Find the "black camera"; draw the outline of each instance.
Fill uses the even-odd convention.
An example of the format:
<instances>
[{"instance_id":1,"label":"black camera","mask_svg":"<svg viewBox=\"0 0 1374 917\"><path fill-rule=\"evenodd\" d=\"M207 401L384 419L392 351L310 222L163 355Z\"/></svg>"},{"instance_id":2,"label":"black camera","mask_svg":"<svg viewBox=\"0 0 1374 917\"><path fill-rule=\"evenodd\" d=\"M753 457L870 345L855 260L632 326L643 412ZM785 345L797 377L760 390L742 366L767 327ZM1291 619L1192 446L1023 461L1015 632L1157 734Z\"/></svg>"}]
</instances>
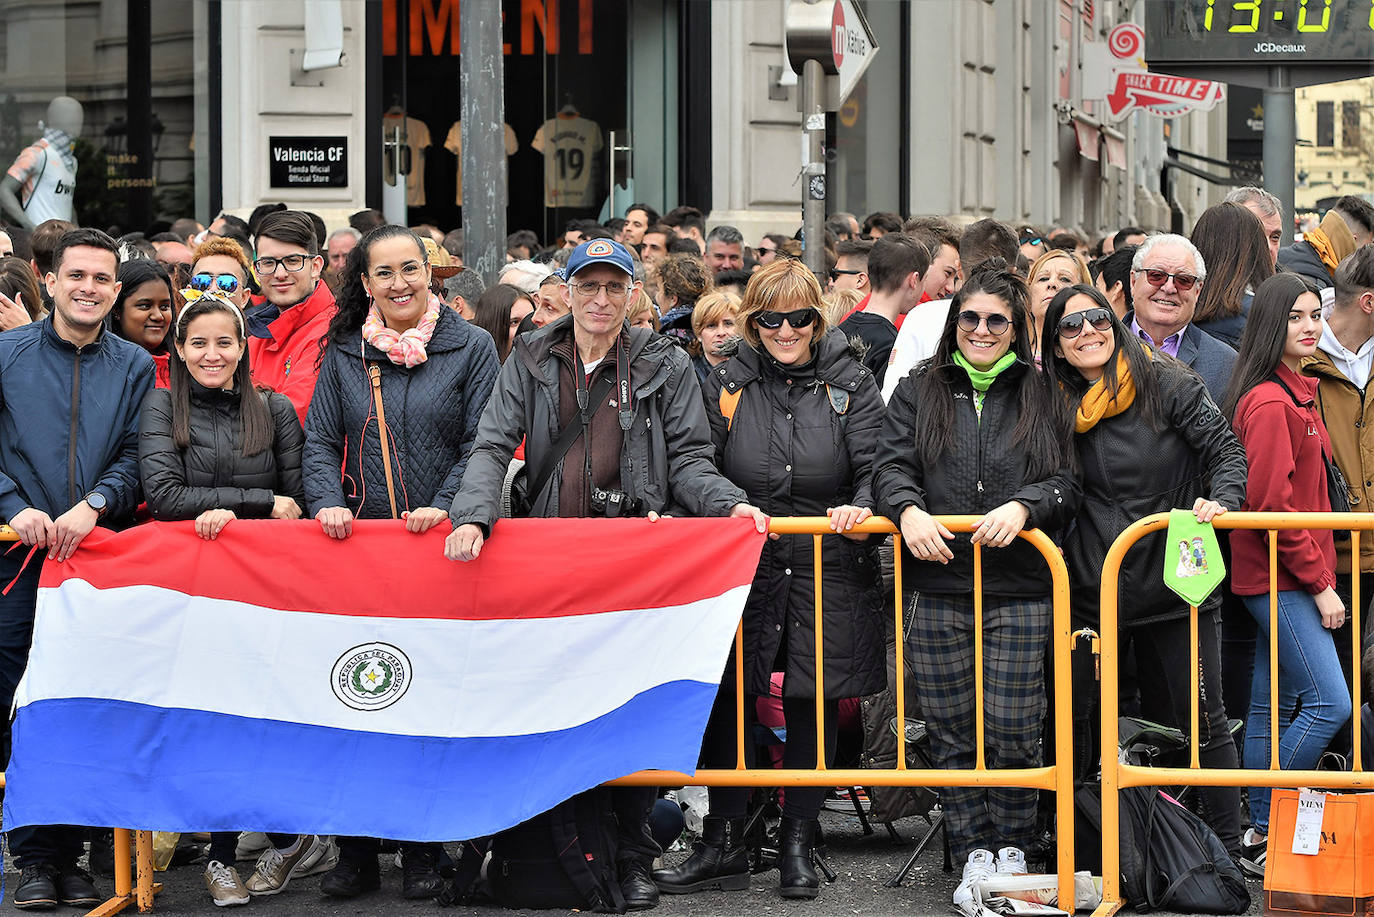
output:
<instances>
[{"instance_id":1,"label":"black camera","mask_svg":"<svg viewBox=\"0 0 1374 917\"><path fill-rule=\"evenodd\" d=\"M637 501L629 497L625 492L618 490L609 490L593 486L590 495L590 503L593 511L608 518L615 518L634 514Z\"/></svg>"}]
</instances>

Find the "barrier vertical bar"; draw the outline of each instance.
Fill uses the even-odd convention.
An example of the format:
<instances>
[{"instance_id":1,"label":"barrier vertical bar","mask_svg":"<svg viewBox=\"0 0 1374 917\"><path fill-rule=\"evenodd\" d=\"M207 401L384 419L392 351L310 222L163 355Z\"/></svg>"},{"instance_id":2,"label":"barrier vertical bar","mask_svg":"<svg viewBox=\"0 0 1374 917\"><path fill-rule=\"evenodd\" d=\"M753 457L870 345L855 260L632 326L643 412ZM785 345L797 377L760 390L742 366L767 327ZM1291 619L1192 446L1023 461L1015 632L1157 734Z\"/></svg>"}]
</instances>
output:
<instances>
[{"instance_id":1,"label":"barrier vertical bar","mask_svg":"<svg viewBox=\"0 0 1374 917\"><path fill-rule=\"evenodd\" d=\"M1190 703L1190 767L1200 769L1200 683L1199 612L1197 606L1190 604L1190 661L1191 665L1190 684L1191 688Z\"/></svg>"},{"instance_id":2,"label":"barrier vertical bar","mask_svg":"<svg viewBox=\"0 0 1374 917\"><path fill-rule=\"evenodd\" d=\"M114 841L115 898L127 898L131 895L133 886L132 877L131 837L128 829L116 828L113 833Z\"/></svg>"},{"instance_id":3,"label":"barrier vertical bar","mask_svg":"<svg viewBox=\"0 0 1374 917\"><path fill-rule=\"evenodd\" d=\"M1354 726L1352 730L1352 770L1362 771L1362 746L1359 722L1362 703L1361 692L1363 674L1361 654L1362 631L1361 598L1361 575L1359 530L1351 530L1351 563L1352 591L1349 613L1351 624L1352 658L1352 706Z\"/></svg>"},{"instance_id":4,"label":"barrier vertical bar","mask_svg":"<svg viewBox=\"0 0 1374 917\"><path fill-rule=\"evenodd\" d=\"M822 542L823 534L814 534L813 540L814 598L815 639L816 661L815 669L817 761L816 769L823 772L826 768L825 757L825 729L824 706L825 702L824 685L824 675L822 607L822 577L823 569Z\"/></svg>"},{"instance_id":5,"label":"barrier vertical bar","mask_svg":"<svg viewBox=\"0 0 1374 917\"><path fill-rule=\"evenodd\" d=\"M1073 738L1071 708L1072 691L1071 668L1072 639L1067 573L1063 565L1048 564L1052 580L1052 619L1051 640L1055 703L1052 712L1055 724L1055 775L1058 896L1058 902L1075 902L1074 868L1075 863ZM1036 533L1040 550L1055 550L1053 543L1042 533ZM1070 904L1060 908L1072 914L1074 907Z\"/></svg>"},{"instance_id":6,"label":"barrier vertical bar","mask_svg":"<svg viewBox=\"0 0 1374 917\"><path fill-rule=\"evenodd\" d=\"M984 720L985 712L983 648L983 598L981 560L981 544L973 543L974 610L973 634L974 638L975 722L976 752L975 770L981 771L985 769L985 727Z\"/></svg>"},{"instance_id":7,"label":"barrier vertical bar","mask_svg":"<svg viewBox=\"0 0 1374 917\"><path fill-rule=\"evenodd\" d=\"M737 754L736 767L739 771L747 769L745 750L745 703L743 649L743 622L742 617L737 629L735 644L735 654L737 713L736 735L737 739Z\"/></svg>"},{"instance_id":8,"label":"barrier vertical bar","mask_svg":"<svg viewBox=\"0 0 1374 917\"><path fill-rule=\"evenodd\" d=\"M154 896L153 879L154 865L152 831L140 830L135 833L136 843L136 901L139 913L149 913L153 910Z\"/></svg>"},{"instance_id":9,"label":"barrier vertical bar","mask_svg":"<svg viewBox=\"0 0 1374 917\"><path fill-rule=\"evenodd\" d=\"M1270 528L1268 532L1269 544L1269 562L1270 586L1269 590L1270 610L1270 622L1268 656L1270 684L1270 697L1269 720L1271 748L1270 761L1270 770L1280 770L1279 755L1279 671L1276 641L1278 629L1277 548L1277 531Z\"/></svg>"},{"instance_id":10,"label":"barrier vertical bar","mask_svg":"<svg viewBox=\"0 0 1374 917\"><path fill-rule=\"evenodd\" d=\"M904 644L905 640L902 592L902 560L901 556L902 538L899 530L897 534L893 536L895 633L894 647L895 651L895 670L897 730L897 753L896 770L906 770L906 739L904 655Z\"/></svg>"}]
</instances>

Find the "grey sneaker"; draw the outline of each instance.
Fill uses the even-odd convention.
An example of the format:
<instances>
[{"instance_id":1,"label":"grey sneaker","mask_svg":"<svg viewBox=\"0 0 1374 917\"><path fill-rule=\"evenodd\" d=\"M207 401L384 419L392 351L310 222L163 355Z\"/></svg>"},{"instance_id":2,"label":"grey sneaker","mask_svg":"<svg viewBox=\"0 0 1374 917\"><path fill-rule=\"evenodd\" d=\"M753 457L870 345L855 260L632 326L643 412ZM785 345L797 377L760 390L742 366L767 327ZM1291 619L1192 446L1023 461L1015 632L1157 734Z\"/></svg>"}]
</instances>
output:
<instances>
[{"instance_id":1,"label":"grey sneaker","mask_svg":"<svg viewBox=\"0 0 1374 917\"><path fill-rule=\"evenodd\" d=\"M250 900L250 894L234 867L225 865L217 860L212 860L207 864L204 875L204 881L214 903L218 907L246 905Z\"/></svg>"},{"instance_id":2,"label":"grey sneaker","mask_svg":"<svg viewBox=\"0 0 1374 917\"><path fill-rule=\"evenodd\" d=\"M320 859L324 842L316 835L300 835L293 846L284 850L269 846L258 859L254 873L246 883L247 890L254 896L274 895L284 890L292 877L299 874L296 870L303 863Z\"/></svg>"},{"instance_id":3,"label":"grey sneaker","mask_svg":"<svg viewBox=\"0 0 1374 917\"><path fill-rule=\"evenodd\" d=\"M330 871L337 865L339 858L339 851L335 838L331 836L321 836L319 841L296 866L292 873L292 878L297 878L319 874Z\"/></svg>"},{"instance_id":4,"label":"grey sneaker","mask_svg":"<svg viewBox=\"0 0 1374 917\"><path fill-rule=\"evenodd\" d=\"M255 858L272 845L266 834L259 831L242 832L239 837L236 848L235 857L237 861L241 861Z\"/></svg>"}]
</instances>

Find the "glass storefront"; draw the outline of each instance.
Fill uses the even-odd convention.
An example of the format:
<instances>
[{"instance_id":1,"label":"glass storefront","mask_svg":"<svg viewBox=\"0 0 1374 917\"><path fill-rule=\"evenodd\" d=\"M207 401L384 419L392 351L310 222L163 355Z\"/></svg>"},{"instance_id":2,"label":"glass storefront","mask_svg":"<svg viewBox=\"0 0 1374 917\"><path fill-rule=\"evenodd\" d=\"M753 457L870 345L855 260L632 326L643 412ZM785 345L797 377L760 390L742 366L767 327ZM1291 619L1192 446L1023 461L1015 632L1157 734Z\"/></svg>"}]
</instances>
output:
<instances>
[{"instance_id":1,"label":"glass storefront","mask_svg":"<svg viewBox=\"0 0 1374 917\"><path fill-rule=\"evenodd\" d=\"M194 20L204 0L0 0L0 169L13 169L24 176L17 190L26 218L71 209L77 223L125 232L156 230L158 223L194 213L197 189L193 120L197 105L203 102L205 80L195 81ZM52 182L47 166L60 172L72 161L75 166L74 194ZM68 155L55 128L81 126ZM41 156L28 149L45 136L40 121L49 129L45 147L58 155ZM0 214L6 223L18 222L11 213ZM129 34L151 37L129 43Z\"/></svg>"}]
</instances>

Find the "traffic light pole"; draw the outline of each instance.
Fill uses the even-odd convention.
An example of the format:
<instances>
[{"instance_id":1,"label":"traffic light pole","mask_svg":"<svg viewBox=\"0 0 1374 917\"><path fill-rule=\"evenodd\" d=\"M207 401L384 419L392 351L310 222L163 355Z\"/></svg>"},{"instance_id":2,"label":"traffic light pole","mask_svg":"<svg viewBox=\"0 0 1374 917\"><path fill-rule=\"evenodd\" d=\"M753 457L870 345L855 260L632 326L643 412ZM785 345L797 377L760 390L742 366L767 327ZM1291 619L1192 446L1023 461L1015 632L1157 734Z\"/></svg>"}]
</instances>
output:
<instances>
[{"instance_id":1,"label":"traffic light pole","mask_svg":"<svg viewBox=\"0 0 1374 917\"><path fill-rule=\"evenodd\" d=\"M1262 145L1264 184L1266 189L1277 197L1281 205L1281 223L1284 232L1283 245L1291 244L1294 235L1296 116L1294 89L1286 67L1275 66L1268 69L1268 84L1263 90L1264 131Z\"/></svg>"},{"instance_id":2,"label":"traffic light pole","mask_svg":"<svg viewBox=\"0 0 1374 917\"><path fill-rule=\"evenodd\" d=\"M807 267L821 279L826 269L824 246L824 224L826 217L827 181L824 148L826 120L824 70L819 60L809 59L804 62L800 83L805 152L802 173L804 247L802 260Z\"/></svg>"}]
</instances>

